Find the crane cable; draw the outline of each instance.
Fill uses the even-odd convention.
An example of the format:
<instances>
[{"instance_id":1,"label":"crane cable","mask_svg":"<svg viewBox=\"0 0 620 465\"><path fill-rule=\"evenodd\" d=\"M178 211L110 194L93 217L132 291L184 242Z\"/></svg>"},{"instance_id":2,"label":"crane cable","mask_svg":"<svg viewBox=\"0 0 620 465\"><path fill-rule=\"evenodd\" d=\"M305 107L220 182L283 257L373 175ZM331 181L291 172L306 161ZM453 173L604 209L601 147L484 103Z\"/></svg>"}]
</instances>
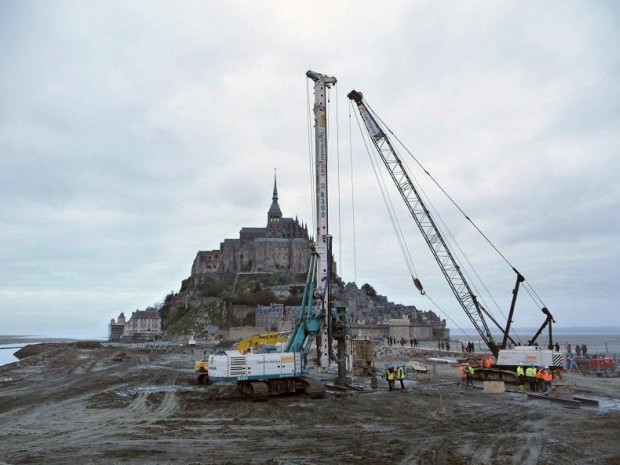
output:
<instances>
[{"instance_id":1,"label":"crane cable","mask_svg":"<svg viewBox=\"0 0 620 465\"><path fill-rule=\"evenodd\" d=\"M434 216L438 219L446 233L445 238L455 247L455 251L458 252L459 258L467 263L468 267L461 267L461 269L468 279L479 300L485 308L489 307L482 296L482 294L477 287L476 283L472 278L469 269L473 273L477 280L493 303L498 312L502 315L504 319L508 318L488 288L485 282L480 275L469 259L468 256L462 248L439 212L435 207L433 203L422 187L422 184L417 179L414 173L405 160L401 163L407 168L407 172L416 184L420 193L433 211ZM511 331L514 335L516 339L521 340L521 338L512 327ZM532 298L531 293L529 298Z\"/></svg>"},{"instance_id":2,"label":"crane cable","mask_svg":"<svg viewBox=\"0 0 620 465\"><path fill-rule=\"evenodd\" d=\"M454 200L445 190L424 167L385 123L374 111L366 101L365 103L374 116L382 123L384 127L404 149L415 162L428 176L433 182L459 211L473 226L485 240L502 258L511 268L515 273L520 274L516 269L482 231L478 227ZM506 318L505 314L501 309L476 271L467 258L466 254L462 250L450 232L452 237L452 241L457 247L473 271L500 313ZM525 282L523 286L527 291L528 296L535 304L545 308L545 304L529 282ZM517 339L521 339L516 333L512 327L511 331ZM449 230L439 215L439 217L447 231ZM468 274L466 270L463 271Z\"/></svg>"},{"instance_id":3,"label":"crane cable","mask_svg":"<svg viewBox=\"0 0 620 465\"><path fill-rule=\"evenodd\" d=\"M405 240L403 232L395 212L394 207L386 187L386 183L381 171L376 165L371 153L365 134L361 127L359 117L357 120L361 135L365 145L376 178L380 188L387 209L400 246L411 275L415 279L418 275ZM441 216L422 187L420 182L416 180L415 176L409 168L408 173L417 184L417 189L424 198L426 202L433 210L435 215L440 221L447 232L451 241L457 248L465 259L487 291L490 294L484 283L474 268ZM497 308L501 311L498 304L491 296ZM468 275L467 269L462 268L466 275ZM474 285L473 287L479 295L480 294ZM468 276L471 282L471 277Z\"/></svg>"},{"instance_id":4,"label":"crane cable","mask_svg":"<svg viewBox=\"0 0 620 465\"><path fill-rule=\"evenodd\" d=\"M381 171L371 154L373 152L369 147L369 143L363 130L357 113L355 113L358 126L365 147L387 211L409 271L412 278L416 279L417 273L401 227L395 212L393 203L390 197ZM476 271L435 207L428 196L421 187L421 184L416 180L419 190L435 213L448 233L452 243L456 245L461 254L465 259L493 301L495 305L503 315L501 309ZM430 296L427 292L423 292L432 304L452 322L469 339L473 338L448 315ZM349 119L351 120L350 113L353 106L351 102L349 114ZM409 168L409 173L415 181L415 177ZM464 273L468 274L467 269L463 269ZM409 154L410 152L405 148Z\"/></svg>"},{"instance_id":5,"label":"crane cable","mask_svg":"<svg viewBox=\"0 0 620 465\"><path fill-rule=\"evenodd\" d=\"M372 152L363 130L359 118L356 112L356 119L371 165L381 193L382 198L400 247L407 267L411 276L414 280L417 279L417 273L409 249L405 240L403 232L395 212L393 203L388 193L385 181L381 173L372 156Z\"/></svg>"},{"instance_id":6,"label":"crane cable","mask_svg":"<svg viewBox=\"0 0 620 465\"><path fill-rule=\"evenodd\" d=\"M506 319L506 316L497 302L493 297L486 285L472 264L431 200L422 187L422 184L418 181L410 168L404 161L403 165L412 179L412 182L416 183L419 194L425 198L425 202L429 205L447 233L446 239L450 241L456 248L462 258L469 266L482 286L493 302L498 311ZM402 251L412 276L417 275L417 272L410 267L409 263L413 264L408 251L402 230L395 216L395 212L391 200L386 199L386 194L389 199L389 195L385 186L385 180L381 177L381 182L377 173L377 168L370 153L364 132L361 128L361 124L358 118L358 125L368 153L376 177L382 191L382 195L387 208ZM468 278L471 283L473 289L480 297L482 293L477 288L467 269L461 266L461 269ZM488 307L481 296L478 300L486 307Z\"/></svg>"},{"instance_id":7,"label":"crane cable","mask_svg":"<svg viewBox=\"0 0 620 465\"><path fill-rule=\"evenodd\" d=\"M416 178L412 171L407 167L410 175L417 184L422 196L424 196L425 200L430 206L434 213L434 216L437 217L447 235L445 238L455 247L460 259L465 261L469 267L461 267L462 272L465 274L478 297L478 300L482 303L484 307L488 307L481 293L478 289L476 283L470 275L469 270L470 268L477 280L482 286L494 304L496 309L506 318L506 316L481 277L458 242L429 197L421 186L421 184ZM406 163L402 163L406 166Z\"/></svg>"},{"instance_id":8,"label":"crane cable","mask_svg":"<svg viewBox=\"0 0 620 465\"><path fill-rule=\"evenodd\" d=\"M458 325L455 320L450 317L448 313L443 310L439 305L439 304L434 301L427 292L425 295L430 302L455 326L469 339L475 339L475 337L473 337L465 331L465 329Z\"/></svg>"},{"instance_id":9,"label":"crane cable","mask_svg":"<svg viewBox=\"0 0 620 465\"><path fill-rule=\"evenodd\" d=\"M443 227L443 231L445 231L444 238L451 243L453 252L458 252L461 261L465 261L469 267L492 301L499 313L506 319L506 316L497 302L494 298L483 280L456 239L454 235L422 186L422 184L416 177L413 171L405 161L401 160L403 167L405 168L421 197L424 197L425 204L430 206L430 208L433 212L433 218L437 218ZM467 278L472 288L478 296L478 300L482 303L484 307L488 307L474 280L473 280L467 267L459 267Z\"/></svg>"},{"instance_id":10,"label":"crane cable","mask_svg":"<svg viewBox=\"0 0 620 465\"><path fill-rule=\"evenodd\" d=\"M342 268L342 228L341 203L341 194L340 171L339 123L338 94L338 87L336 83L334 86L336 97L335 111L336 115L335 119L336 121L336 147L337 169L337 186L338 208L338 263L339 263ZM339 277L343 275L343 271L341 267L337 269ZM330 121L334 118L328 118L328 125Z\"/></svg>"},{"instance_id":11,"label":"crane cable","mask_svg":"<svg viewBox=\"0 0 620 465\"><path fill-rule=\"evenodd\" d=\"M428 176L433 182L457 209L472 225L485 240L508 265L514 271L519 274L520 274L517 270L495 245L474 222L438 182L424 167L421 163L407 148L371 107L365 99L366 106L369 110L382 124L385 128L404 149L415 162ZM539 303L545 306L543 301L530 284L531 291L539 301L534 300L537 304Z\"/></svg>"}]
</instances>

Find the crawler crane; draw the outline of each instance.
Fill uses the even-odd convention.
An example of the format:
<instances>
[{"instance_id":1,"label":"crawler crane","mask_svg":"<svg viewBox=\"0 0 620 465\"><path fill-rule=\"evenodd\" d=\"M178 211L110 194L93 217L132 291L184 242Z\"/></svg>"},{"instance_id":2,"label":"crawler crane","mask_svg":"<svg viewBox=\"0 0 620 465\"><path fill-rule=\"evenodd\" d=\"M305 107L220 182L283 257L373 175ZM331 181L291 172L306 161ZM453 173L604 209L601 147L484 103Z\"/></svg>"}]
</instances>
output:
<instances>
[{"instance_id":1,"label":"crawler crane","mask_svg":"<svg viewBox=\"0 0 620 465\"><path fill-rule=\"evenodd\" d=\"M347 96L355 102L371 140L433 255L457 300L490 352L495 356L497 361L494 369L480 369L476 371L479 378L486 379L513 381L516 377L513 370L519 364L547 365L561 369L564 364L563 354L550 350L552 343L552 325L555 321L547 308L542 308L545 319L541 327L529 341L527 346L520 346L508 350L508 340L515 346L517 342L509 335L518 292L524 278L515 268L516 280L510 309L505 327L501 326L481 304L474 293L453 253L452 253L406 169L397 154L390 140L365 102L362 93L353 90ZM547 325L549 329L549 349L541 349L534 345L537 338ZM502 334L502 340L499 344L495 341L486 321L487 318L495 324ZM415 277L414 282L417 289L424 295L424 290L419 280Z\"/></svg>"}]
</instances>

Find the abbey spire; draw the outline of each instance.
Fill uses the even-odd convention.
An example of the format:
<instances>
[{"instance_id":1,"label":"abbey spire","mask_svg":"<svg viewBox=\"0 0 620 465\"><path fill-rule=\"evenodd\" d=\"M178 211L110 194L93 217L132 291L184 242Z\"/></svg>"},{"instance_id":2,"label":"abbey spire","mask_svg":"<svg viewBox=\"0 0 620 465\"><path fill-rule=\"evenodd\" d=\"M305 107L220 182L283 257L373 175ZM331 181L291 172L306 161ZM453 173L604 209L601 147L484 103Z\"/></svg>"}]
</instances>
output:
<instances>
[{"instance_id":1,"label":"abbey spire","mask_svg":"<svg viewBox=\"0 0 620 465\"><path fill-rule=\"evenodd\" d=\"M274 233L276 233L276 236L280 236L282 213L278 203L277 180L277 173L274 172L274 186L272 198L272 203L270 208L268 212L268 222L267 227Z\"/></svg>"}]
</instances>

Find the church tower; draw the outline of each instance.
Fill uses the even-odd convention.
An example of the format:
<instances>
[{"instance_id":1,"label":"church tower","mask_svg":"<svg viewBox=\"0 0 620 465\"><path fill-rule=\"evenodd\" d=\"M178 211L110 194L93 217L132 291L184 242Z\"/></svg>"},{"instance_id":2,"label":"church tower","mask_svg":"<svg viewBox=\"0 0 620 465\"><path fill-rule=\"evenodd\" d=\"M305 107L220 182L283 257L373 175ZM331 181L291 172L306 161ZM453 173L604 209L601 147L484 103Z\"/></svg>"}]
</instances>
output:
<instances>
[{"instance_id":1,"label":"church tower","mask_svg":"<svg viewBox=\"0 0 620 465\"><path fill-rule=\"evenodd\" d=\"M282 233L282 213L279 206L278 202L277 183L277 178L274 172L274 186L271 206L268 212L268 220L267 227L268 237L281 237Z\"/></svg>"}]
</instances>

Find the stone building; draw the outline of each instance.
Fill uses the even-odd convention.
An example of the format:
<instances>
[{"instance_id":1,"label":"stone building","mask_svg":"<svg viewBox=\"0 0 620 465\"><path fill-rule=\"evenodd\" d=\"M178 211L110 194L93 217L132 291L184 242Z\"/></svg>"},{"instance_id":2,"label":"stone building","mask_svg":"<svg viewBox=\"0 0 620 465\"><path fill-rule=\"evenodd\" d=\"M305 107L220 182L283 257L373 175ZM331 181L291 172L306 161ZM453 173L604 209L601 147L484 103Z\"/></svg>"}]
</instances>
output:
<instances>
[{"instance_id":1,"label":"stone building","mask_svg":"<svg viewBox=\"0 0 620 465\"><path fill-rule=\"evenodd\" d=\"M428 321L423 324L418 322L412 321L414 319L404 318L398 319L389 319L387 323L387 336L399 340L402 338L409 343L410 339L417 339L423 341L450 340L450 332L446 325L445 320Z\"/></svg>"},{"instance_id":2,"label":"stone building","mask_svg":"<svg viewBox=\"0 0 620 465\"><path fill-rule=\"evenodd\" d=\"M109 342L120 342L124 331L124 327L126 323L126 318L125 320L124 312L121 312L117 320L111 319L109 327Z\"/></svg>"},{"instance_id":3,"label":"stone building","mask_svg":"<svg viewBox=\"0 0 620 465\"><path fill-rule=\"evenodd\" d=\"M161 326L161 318L158 311L153 309L143 311L137 310L133 312L128 322L122 312L116 321L112 318L109 328L109 340L112 342L138 342L151 341L159 339L162 333Z\"/></svg>"},{"instance_id":4,"label":"stone building","mask_svg":"<svg viewBox=\"0 0 620 465\"><path fill-rule=\"evenodd\" d=\"M135 311L125 325L123 333L123 339L142 340L157 340L161 334L161 318L158 311L153 309L141 311L137 310Z\"/></svg>"},{"instance_id":5,"label":"stone building","mask_svg":"<svg viewBox=\"0 0 620 465\"><path fill-rule=\"evenodd\" d=\"M191 279L193 285L199 284L203 276L227 273L252 272L272 272L307 273L310 254L308 228L297 219L283 217L278 201L277 180L274 176L274 185L271 205L267 213L267 223L265 227L242 227L237 239L228 238L221 242L219 249L198 252L192 266Z\"/></svg>"},{"instance_id":6,"label":"stone building","mask_svg":"<svg viewBox=\"0 0 620 465\"><path fill-rule=\"evenodd\" d=\"M450 331L447 327L445 319L440 319L433 311L421 311L414 306L391 303L386 296L378 295L369 296L363 289L358 288L355 283L348 283L345 287L346 303L351 336L356 339L384 340L389 337L398 339L403 338L408 341L413 338L423 341L447 340L450 336Z\"/></svg>"},{"instance_id":7,"label":"stone building","mask_svg":"<svg viewBox=\"0 0 620 465\"><path fill-rule=\"evenodd\" d=\"M256 327L269 331L279 331L284 321L285 312L285 308L283 304L272 303L271 305L258 305L256 311Z\"/></svg>"}]
</instances>

